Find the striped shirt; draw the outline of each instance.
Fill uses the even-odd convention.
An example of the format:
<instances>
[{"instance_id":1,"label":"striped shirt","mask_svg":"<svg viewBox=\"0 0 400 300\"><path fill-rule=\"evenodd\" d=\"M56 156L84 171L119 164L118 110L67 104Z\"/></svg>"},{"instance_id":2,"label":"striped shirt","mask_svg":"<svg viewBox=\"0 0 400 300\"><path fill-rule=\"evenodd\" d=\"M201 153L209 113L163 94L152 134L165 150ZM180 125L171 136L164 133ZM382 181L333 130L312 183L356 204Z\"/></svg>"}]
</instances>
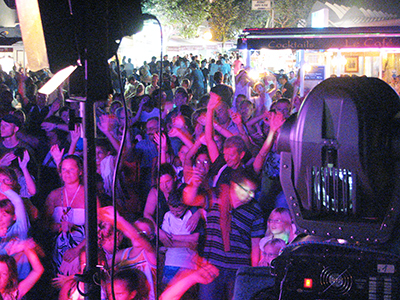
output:
<instances>
[{"instance_id":1,"label":"striped shirt","mask_svg":"<svg viewBox=\"0 0 400 300\"><path fill-rule=\"evenodd\" d=\"M251 266L251 257L252 249L251 238L263 238L265 230L262 212L254 202L242 205L232 210L231 229L229 237L230 239L230 251L225 253L220 223L220 212L218 202L214 203L210 210L207 212L206 235L206 239L204 253L205 258L211 263L218 267L235 270L242 266Z\"/></svg>"}]
</instances>

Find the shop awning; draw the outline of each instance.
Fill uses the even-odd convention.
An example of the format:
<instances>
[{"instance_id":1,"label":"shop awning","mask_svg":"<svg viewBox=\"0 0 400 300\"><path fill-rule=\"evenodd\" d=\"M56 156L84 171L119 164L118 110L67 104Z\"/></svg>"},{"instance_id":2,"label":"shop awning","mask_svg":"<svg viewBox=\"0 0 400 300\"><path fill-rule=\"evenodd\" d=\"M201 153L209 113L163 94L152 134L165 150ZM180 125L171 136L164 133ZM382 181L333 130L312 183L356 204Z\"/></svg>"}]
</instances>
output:
<instances>
[{"instance_id":1,"label":"shop awning","mask_svg":"<svg viewBox=\"0 0 400 300\"><path fill-rule=\"evenodd\" d=\"M303 49L316 49L343 48L400 48L400 26L393 26L389 27L361 27L335 28L331 27L325 28L260 28L245 29L238 39L238 49L292 49L296 50Z\"/></svg>"},{"instance_id":2,"label":"shop awning","mask_svg":"<svg viewBox=\"0 0 400 300\"><path fill-rule=\"evenodd\" d=\"M194 51L208 50L215 51L220 51L223 47L222 43L218 42L208 41L200 38L196 39L186 39L175 37L169 40L166 48L167 52L171 52ZM224 46L225 49L232 48L234 43L228 41Z\"/></svg>"}]
</instances>

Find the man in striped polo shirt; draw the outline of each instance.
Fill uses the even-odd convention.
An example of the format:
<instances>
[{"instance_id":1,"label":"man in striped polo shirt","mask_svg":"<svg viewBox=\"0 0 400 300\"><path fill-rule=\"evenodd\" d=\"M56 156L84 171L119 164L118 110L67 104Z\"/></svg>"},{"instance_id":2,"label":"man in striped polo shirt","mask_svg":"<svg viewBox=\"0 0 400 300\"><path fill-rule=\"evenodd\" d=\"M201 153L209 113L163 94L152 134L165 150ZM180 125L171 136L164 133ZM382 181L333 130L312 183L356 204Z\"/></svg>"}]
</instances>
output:
<instances>
[{"instance_id":1,"label":"man in striped polo shirt","mask_svg":"<svg viewBox=\"0 0 400 300\"><path fill-rule=\"evenodd\" d=\"M219 269L219 275L212 283L200 286L200 299L214 300L219 299L232 299L236 274L237 269L242 266L257 266L259 259L260 251L258 246L260 238L263 237L265 231L262 213L257 203L253 200L257 184L257 179L253 170L239 168L233 172L229 185L222 185L218 196L213 198L207 211L206 232L206 238L204 252L204 256L208 261Z\"/></svg>"}]
</instances>

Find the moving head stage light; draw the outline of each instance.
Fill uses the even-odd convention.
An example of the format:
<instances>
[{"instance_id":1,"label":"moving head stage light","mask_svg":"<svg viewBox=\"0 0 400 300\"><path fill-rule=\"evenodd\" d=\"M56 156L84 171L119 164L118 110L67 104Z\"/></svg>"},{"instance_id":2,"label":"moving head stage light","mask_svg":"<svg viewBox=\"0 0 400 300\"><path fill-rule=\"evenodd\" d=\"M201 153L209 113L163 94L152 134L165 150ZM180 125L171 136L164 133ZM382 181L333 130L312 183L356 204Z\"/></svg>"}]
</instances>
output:
<instances>
[{"instance_id":1,"label":"moving head stage light","mask_svg":"<svg viewBox=\"0 0 400 300\"><path fill-rule=\"evenodd\" d=\"M298 228L303 233L325 237L333 237L348 240L352 242L373 243L381 243L387 241L391 235L400 210L400 197L398 144L399 140L399 120L400 104L399 97L390 86L377 78L333 78L324 81L313 89L305 100L297 116L292 116L282 127L278 141L278 149L281 153L281 182L290 208Z\"/></svg>"},{"instance_id":2,"label":"moving head stage light","mask_svg":"<svg viewBox=\"0 0 400 300\"><path fill-rule=\"evenodd\" d=\"M390 86L377 78L332 78L324 81L313 89L305 100L298 114L291 117L282 127L278 142L278 149L281 154L281 182L290 209L299 232L316 238L311 241L290 245L273 261L274 271L276 275L275 288L281 299L399 299L399 256L394 253L400 249L387 250L392 242L399 239L394 232L398 226L400 203L399 149L400 129L399 122L400 102L399 97ZM331 242L341 238L345 243Z\"/></svg>"}]
</instances>

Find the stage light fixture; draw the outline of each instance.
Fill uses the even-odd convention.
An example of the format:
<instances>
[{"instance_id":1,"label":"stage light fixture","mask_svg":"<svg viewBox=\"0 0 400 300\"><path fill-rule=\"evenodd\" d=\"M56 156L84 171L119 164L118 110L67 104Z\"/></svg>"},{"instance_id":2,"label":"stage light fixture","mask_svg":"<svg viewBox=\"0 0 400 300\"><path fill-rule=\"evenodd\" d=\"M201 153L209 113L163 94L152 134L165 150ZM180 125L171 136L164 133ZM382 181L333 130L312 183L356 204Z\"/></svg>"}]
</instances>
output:
<instances>
[{"instance_id":1,"label":"stage light fixture","mask_svg":"<svg viewBox=\"0 0 400 300\"><path fill-rule=\"evenodd\" d=\"M278 142L278 150L281 154L281 183L290 209L299 232L324 238L344 239L350 242L371 243L377 244L386 242L391 238L400 214L400 162L399 158L400 106L399 96L388 84L377 78L356 77L358 78L331 78L322 82L311 91L303 103L298 114L293 116L282 126Z\"/></svg>"},{"instance_id":2,"label":"stage light fixture","mask_svg":"<svg viewBox=\"0 0 400 300\"><path fill-rule=\"evenodd\" d=\"M74 72L77 67L78 66L70 66L61 70L54 75L43 87L39 89L39 93L40 93L48 95L52 93L55 90Z\"/></svg>"}]
</instances>

